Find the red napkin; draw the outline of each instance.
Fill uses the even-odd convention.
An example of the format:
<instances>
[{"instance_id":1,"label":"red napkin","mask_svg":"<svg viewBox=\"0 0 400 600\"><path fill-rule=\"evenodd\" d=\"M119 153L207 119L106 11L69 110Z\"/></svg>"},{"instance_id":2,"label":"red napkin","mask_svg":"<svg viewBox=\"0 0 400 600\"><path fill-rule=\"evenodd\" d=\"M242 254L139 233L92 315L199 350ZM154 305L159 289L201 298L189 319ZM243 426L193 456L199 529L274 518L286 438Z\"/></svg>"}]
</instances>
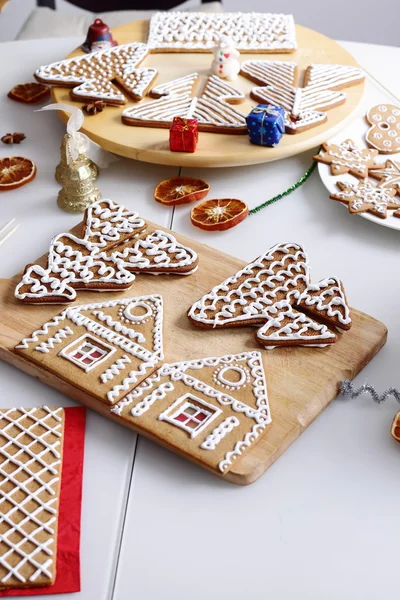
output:
<instances>
[{"instance_id":1,"label":"red napkin","mask_svg":"<svg viewBox=\"0 0 400 600\"><path fill-rule=\"evenodd\" d=\"M84 451L84 442L86 409L82 407L66 407L65 412L65 424L62 473L60 497L58 531L56 579L52 586L27 589L13 589L0 591L0 597L13 596L23 596L80 592L80 532L82 488L82 478Z\"/></svg>"}]
</instances>

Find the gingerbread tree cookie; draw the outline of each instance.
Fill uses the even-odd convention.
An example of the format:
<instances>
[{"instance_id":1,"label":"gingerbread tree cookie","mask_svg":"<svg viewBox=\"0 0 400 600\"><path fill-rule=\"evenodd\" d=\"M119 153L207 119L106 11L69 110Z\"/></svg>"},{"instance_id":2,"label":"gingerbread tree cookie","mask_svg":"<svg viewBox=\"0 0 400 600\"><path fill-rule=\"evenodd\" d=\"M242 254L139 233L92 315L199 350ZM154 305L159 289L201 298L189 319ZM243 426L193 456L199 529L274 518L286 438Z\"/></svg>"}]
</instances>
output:
<instances>
[{"instance_id":1,"label":"gingerbread tree cookie","mask_svg":"<svg viewBox=\"0 0 400 600\"><path fill-rule=\"evenodd\" d=\"M42 66L33 74L39 82L65 87L71 87L71 97L76 100L101 100L110 105L121 105L126 104L127 100L124 94L120 91L119 86L127 95L135 100L141 100L157 74L155 68L144 68L138 69L137 67L148 54L148 48L145 44L137 43L131 43L92 53L79 56ZM113 82L117 83L118 87Z\"/></svg>"},{"instance_id":2,"label":"gingerbread tree cookie","mask_svg":"<svg viewBox=\"0 0 400 600\"><path fill-rule=\"evenodd\" d=\"M135 278L134 273L144 272L188 275L196 270L198 262L197 253L177 242L172 234L158 230L146 233L147 223L135 213L109 200L102 199L87 209L83 222L81 238L69 233L61 233L51 241L46 268L40 265L28 265L15 291L15 296L26 303L34 304L43 303L69 303L76 299L76 290L112 291L129 289Z\"/></svg>"},{"instance_id":3,"label":"gingerbread tree cookie","mask_svg":"<svg viewBox=\"0 0 400 600\"><path fill-rule=\"evenodd\" d=\"M200 96L192 96L199 78L197 72L156 87L151 90L150 95L157 98L156 100L125 109L122 114L122 120L126 125L168 128L175 117L198 119L200 131L247 134L245 115L230 105L244 101L244 94L232 87L215 75L210 76L207 80L205 87Z\"/></svg>"},{"instance_id":4,"label":"gingerbread tree cookie","mask_svg":"<svg viewBox=\"0 0 400 600\"><path fill-rule=\"evenodd\" d=\"M345 173L349 173L359 178L363 178L368 177L369 170L373 168L378 172L382 168L375 162L375 158L378 154L378 150L368 149L360 149L352 140L348 139L340 144L328 143L323 143L320 153L314 156L314 160L330 165L331 175L340 175Z\"/></svg>"},{"instance_id":5,"label":"gingerbread tree cookie","mask_svg":"<svg viewBox=\"0 0 400 600\"><path fill-rule=\"evenodd\" d=\"M381 153L387 154L390 153L396 153L400 151L400 107L389 104L381 104L371 108L366 115L366 120L371 126L367 132L366 136L366 140L369 146L376 149Z\"/></svg>"},{"instance_id":6,"label":"gingerbread tree cookie","mask_svg":"<svg viewBox=\"0 0 400 600\"><path fill-rule=\"evenodd\" d=\"M379 187L390 188L396 189L396 193L400 195L400 164L396 162L391 160L387 160L384 166L382 164L380 168L370 170L369 173L370 176L380 181Z\"/></svg>"},{"instance_id":7,"label":"gingerbread tree cookie","mask_svg":"<svg viewBox=\"0 0 400 600\"><path fill-rule=\"evenodd\" d=\"M205 328L233 327L255 325L264 325L256 333L256 340L269 349L281 345L290 345L324 346L337 340L337 336L327 326L343 329L350 329L351 319L343 287L340 281L335 278L329 278L313 285L310 280L308 258L303 247L297 243L278 244L234 275L215 287L192 306L188 312L189 320L195 325Z\"/></svg>"},{"instance_id":8,"label":"gingerbread tree cookie","mask_svg":"<svg viewBox=\"0 0 400 600\"><path fill-rule=\"evenodd\" d=\"M383 219L387 217L387 209L395 209L400 207L400 200L393 198L396 194L396 189L392 188L386 188L373 185L369 179L363 179L356 184L352 183L337 182L337 185L341 191L330 195L330 198L348 204L349 212L353 214L357 214L365 212L369 212L374 215Z\"/></svg>"},{"instance_id":9,"label":"gingerbread tree cookie","mask_svg":"<svg viewBox=\"0 0 400 600\"><path fill-rule=\"evenodd\" d=\"M242 65L240 73L245 77L263 86L253 88L250 95L254 99L262 103L278 105L284 108L287 113L285 123L286 133L295 134L323 123L327 118L325 111L346 102L346 94L339 90L359 83L364 80L364 74L361 69L344 65L328 64L312 64L306 69L304 76L303 87L296 86L295 81L297 69L295 62L288 62L256 60L252 61L245 61Z\"/></svg>"},{"instance_id":10,"label":"gingerbread tree cookie","mask_svg":"<svg viewBox=\"0 0 400 600\"><path fill-rule=\"evenodd\" d=\"M232 39L237 49L243 52L293 52L296 48L296 36L294 20L292 15L265 13L245 13L163 12L158 12L150 20L148 43L153 52L204 52L211 51L218 42L221 35L227 35Z\"/></svg>"}]
</instances>

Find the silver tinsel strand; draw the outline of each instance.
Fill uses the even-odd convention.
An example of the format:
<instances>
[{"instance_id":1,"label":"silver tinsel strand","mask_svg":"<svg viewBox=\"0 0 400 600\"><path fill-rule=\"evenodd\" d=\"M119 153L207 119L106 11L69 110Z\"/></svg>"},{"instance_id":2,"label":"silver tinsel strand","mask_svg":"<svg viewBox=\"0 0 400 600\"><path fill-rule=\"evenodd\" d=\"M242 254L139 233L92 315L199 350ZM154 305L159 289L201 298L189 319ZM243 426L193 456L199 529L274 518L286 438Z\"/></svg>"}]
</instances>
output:
<instances>
[{"instance_id":1,"label":"silver tinsel strand","mask_svg":"<svg viewBox=\"0 0 400 600\"><path fill-rule=\"evenodd\" d=\"M360 386L359 388L355 389L350 381L346 379L342 382L341 389L341 393L345 396L349 397L352 399L359 397L361 394L368 393L372 397L373 401L379 404L385 401L388 397L393 396L396 401L400 403L400 391L395 388L389 388L380 395L373 386L366 384Z\"/></svg>"}]
</instances>

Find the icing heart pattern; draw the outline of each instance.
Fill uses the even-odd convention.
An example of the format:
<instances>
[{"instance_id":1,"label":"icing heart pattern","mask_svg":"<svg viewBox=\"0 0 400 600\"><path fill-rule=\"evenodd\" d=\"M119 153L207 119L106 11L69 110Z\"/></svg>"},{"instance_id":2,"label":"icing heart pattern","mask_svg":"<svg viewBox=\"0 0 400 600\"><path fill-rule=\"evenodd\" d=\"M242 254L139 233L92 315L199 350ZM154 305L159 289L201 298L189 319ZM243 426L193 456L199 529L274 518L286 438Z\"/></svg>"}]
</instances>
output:
<instances>
[{"instance_id":1,"label":"icing heart pattern","mask_svg":"<svg viewBox=\"0 0 400 600\"><path fill-rule=\"evenodd\" d=\"M198 119L200 131L217 131L222 128L228 133L247 133L247 128L245 120L245 115L230 105L243 101L245 97L243 93L235 89L223 81L217 76L213 75L208 78L203 91L200 96L191 96L199 78L197 72L189 75L155 87L150 92L150 96L158 99L139 106L135 106L125 109L122 114L122 120L124 124L133 126L148 125L155 127L169 127L175 117Z\"/></svg>"},{"instance_id":2,"label":"icing heart pattern","mask_svg":"<svg viewBox=\"0 0 400 600\"><path fill-rule=\"evenodd\" d=\"M157 74L155 68L136 68L148 54L148 48L145 44L137 43L131 43L49 64L41 67L34 74L36 79L43 83L72 88L70 93L73 98L79 100L102 100L111 105L123 105L128 101L120 88L130 97L137 101L141 100ZM118 88L113 82L118 83Z\"/></svg>"},{"instance_id":3,"label":"icing heart pattern","mask_svg":"<svg viewBox=\"0 0 400 600\"><path fill-rule=\"evenodd\" d=\"M280 345L300 345L322 347L337 341L337 336L328 326L345 330L351 328L351 318L343 286L337 278L327 278L316 284L311 284L308 258L303 246L293 243L278 244L234 275L215 287L192 306L188 312L189 320L195 325L206 328L246 326L251 325L261 326L255 334L257 341L267 348L273 348Z\"/></svg>"},{"instance_id":4,"label":"icing heart pattern","mask_svg":"<svg viewBox=\"0 0 400 600\"><path fill-rule=\"evenodd\" d=\"M68 303L76 300L76 290L116 291L130 288L138 272L190 274L196 270L198 261L197 253L179 243L171 234L157 230L150 233L142 239L137 237L146 229L146 222L134 212L109 200L101 200L86 210L81 238L67 232L60 234L52 240L48 255L48 263L46 269L39 265L28 265L15 291L15 297L27 303Z\"/></svg>"},{"instance_id":5,"label":"icing heart pattern","mask_svg":"<svg viewBox=\"0 0 400 600\"><path fill-rule=\"evenodd\" d=\"M282 106L286 112L285 127L286 133L295 134L323 123L327 118L325 111L346 102L346 94L340 90L344 87L355 85L364 80L364 74L361 69L344 65L328 64L311 64L305 69L303 87L295 86L295 80L298 66L293 62L255 60L244 62L241 67L241 75L261 85L252 89L250 96L261 103Z\"/></svg>"}]
</instances>

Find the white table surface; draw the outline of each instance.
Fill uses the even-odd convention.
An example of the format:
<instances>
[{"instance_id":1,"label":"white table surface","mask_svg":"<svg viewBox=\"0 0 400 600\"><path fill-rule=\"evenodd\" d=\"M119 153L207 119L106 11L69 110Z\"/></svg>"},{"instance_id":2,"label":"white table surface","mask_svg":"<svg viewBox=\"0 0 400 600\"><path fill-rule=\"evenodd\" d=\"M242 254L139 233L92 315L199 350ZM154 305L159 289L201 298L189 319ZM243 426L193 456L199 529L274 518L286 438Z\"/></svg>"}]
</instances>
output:
<instances>
[{"instance_id":1,"label":"white table surface","mask_svg":"<svg viewBox=\"0 0 400 600\"><path fill-rule=\"evenodd\" d=\"M399 467L399 446L390 438L389 427L397 406L393 400L377 407L367 396L354 400L337 399L255 485L244 488L234 487L88 410L86 430L81 554L82 570L82 592L74 597L78 600L170 600L269 598L276 600L377 600L398 595ZM399 387L398 360L400 348L399 290L399 233L347 214L338 203L330 202L316 172L298 191L225 233L207 233L193 227L189 220L190 206L169 210L152 200L153 187L161 180L178 174L178 168L157 166L121 159L102 172L98 184L104 195L137 210L144 217L249 261L277 241L300 241L308 249L314 280L334 274L343 280L352 305L383 321L389 328L389 343L355 380L358 385L367 379L381 391L391 385ZM36 160L38 177L27 186L0 196L0 225L15 216L21 225L17 233L1 247L0 277L10 277L34 257L44 253L51 236L76 224L77 217L58 210L55 201L59 187L53 178L64 128L55 114L33 113L30 108L10 101L4 95L14 84L30 80L35 67L64 56L81 41L73 38L3 43L0 47L2 90L0 102L0 132L24 131L28 139L12 150ZM311 164L311 152L279 162L245 168L184 170L183 174L204 177L213 186L210 197L238 196L252 207L278 193L297 180ZM70 405L73 401L5 364L0 362L1 406ZM400 80L391 66L400 62L400 49L342 42L369 71L395 94L400 95ZM12 148L1 145L0 156L7 156Z\"/></svg>"}]
</instances>

